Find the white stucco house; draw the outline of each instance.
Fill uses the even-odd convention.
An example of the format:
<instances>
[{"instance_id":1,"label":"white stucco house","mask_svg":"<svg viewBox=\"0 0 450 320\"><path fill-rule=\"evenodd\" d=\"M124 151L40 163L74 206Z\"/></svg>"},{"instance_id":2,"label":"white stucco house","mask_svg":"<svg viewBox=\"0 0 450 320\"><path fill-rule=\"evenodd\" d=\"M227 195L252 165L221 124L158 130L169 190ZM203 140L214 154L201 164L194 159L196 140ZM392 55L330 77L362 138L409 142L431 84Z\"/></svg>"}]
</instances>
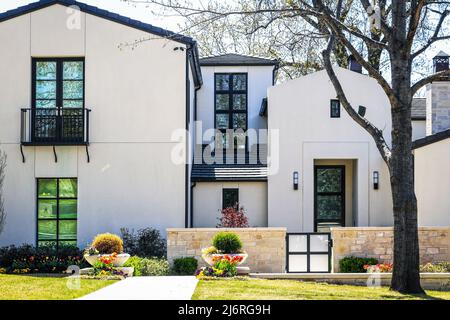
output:
<instances>
[{"instance_id":1,"label":"white stucco house","mask_svg":"<svg viewBox=\"0 0 450 320\"><path fill-rule=\"evenodd\" d=\"M238 203L245 208L251 227L287 227L289 232L312 232L327 231L334 226L391 226L393 222L389 173L370 136L353 122L341 107L325 70L276 85L278 61L234 54L199 58L196 40L72 0L44 0L0 14L0 71L0 147L8 156L4 190L7 219L4 231L0 236L0 246L12 244L76 244L83 247L99 232L119 232L121 227L135 228L154 227L164 232L168 228L216 227L221 209ZM420 224L426 226L450 226L450 170L450 78L428 85L426 97L414 100L412 118L413 126L416 184ZM389 101L376 81L354 69L335 68L351 103L383 131L386 141L390 141L391 122ZM436 68L448 68L448 56L442 53L436 59ZM176 133L181 130L187 133L182 139Z\"/></svg>"}]
</instances>

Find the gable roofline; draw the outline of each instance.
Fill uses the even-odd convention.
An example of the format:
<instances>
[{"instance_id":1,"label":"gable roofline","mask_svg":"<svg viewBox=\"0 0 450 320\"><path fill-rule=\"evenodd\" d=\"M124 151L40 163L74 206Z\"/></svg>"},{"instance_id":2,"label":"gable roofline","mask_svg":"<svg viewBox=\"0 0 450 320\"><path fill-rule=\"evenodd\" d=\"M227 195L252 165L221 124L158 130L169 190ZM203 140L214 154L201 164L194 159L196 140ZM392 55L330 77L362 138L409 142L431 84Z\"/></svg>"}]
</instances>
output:
<instances>
[{"instance_id":1,"label":"gable roofline","mask_svg":"<svg viewBox=\"0 0 450 320\"><path fill-rule=\"evenodd\" d=\"M187 45L187 49L193 53L189 55L189 59L194 77L196 87L200 87L202 84L202 79L200 67L198 49L196 41L192 38L136 20L90 5L73 0L39 0L41 1L31 3L2 13L0 13L0 23L20 16L26 14L58 4L69 7L70 6L77 6L80 10L82 12L117 23L171 40Z\"/></svg>"},{"instance_id":2,"label":"gable roofline","mask_svg":"<svg viewBox=\"0 0 450 320\"><path fill-rule=\"evenodd\" d=\"M57 4L65 6L75 6L79 7L80 11L102 18L121 24L157 35L166 38L182 43L190 45L195 45L196 41L191 38L183 35L136 20L90 5L72 0L39 0L41 1L31 3L5 12L0 14L0 22L4 21L26 14Z\"/></svg>"},{"instance_id":3,"label":"gable roofline","mask_svg":"<svg viewBox=\"0 0 450 320\"><path fill-rule=\"evenodd\" d=\"M450 129L447 129L447 130L431 135L425 137L414 141L412 146L414 150L415 149L423 147L443 140L450 138Z\"/></svg>"}]
</instances>

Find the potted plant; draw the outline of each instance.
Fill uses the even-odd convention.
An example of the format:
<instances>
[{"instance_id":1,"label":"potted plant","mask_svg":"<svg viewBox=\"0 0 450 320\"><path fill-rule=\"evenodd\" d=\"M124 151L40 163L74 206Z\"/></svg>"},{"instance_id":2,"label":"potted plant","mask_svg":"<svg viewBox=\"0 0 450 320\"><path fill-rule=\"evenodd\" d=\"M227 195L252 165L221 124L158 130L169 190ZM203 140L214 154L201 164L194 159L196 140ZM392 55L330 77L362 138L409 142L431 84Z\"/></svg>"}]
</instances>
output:
<instances>
[{"instance_id":1,"label":"potted plant","mask_svg":"<svg viewBox=\"0 0 450 320\"><path fill-rule=\"evenodd\" d=\"M120 267L130 258L130 254L123 253L123 241L119 236L108 233L104 234L100 234L95 237L90 247L85 250L84 255L85 260L93 267L102 258L112 257L111 261L114 267Z\"/></svg>"},{"instance_id":2,"label":"potted plant","mask_svg":"<svg viewBox=\"0 0 450 320\"><path fill-rule=\"evenodd\" d=\"M205 262L211 266L215 266L221 261L225 260L236 266L241 264L245 262L248 256L246 252L242 250L242 243L238 235L234 233L230 232L218 232L214 237L212 241L212 247L206 248L202 250L202 257L205 261Z\"/></svg>"}]
</instances>

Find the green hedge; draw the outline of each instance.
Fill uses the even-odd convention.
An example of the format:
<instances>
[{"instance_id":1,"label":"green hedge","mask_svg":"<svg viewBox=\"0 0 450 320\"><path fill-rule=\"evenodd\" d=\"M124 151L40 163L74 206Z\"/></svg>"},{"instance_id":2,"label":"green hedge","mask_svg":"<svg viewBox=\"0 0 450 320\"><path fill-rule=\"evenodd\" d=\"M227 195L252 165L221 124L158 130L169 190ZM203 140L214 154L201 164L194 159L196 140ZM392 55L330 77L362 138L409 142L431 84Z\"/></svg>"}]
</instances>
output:
<instances>
[{"instance_id":1,"label":"green hedge","mask_svg":"<svg viewBox=\"0 0 450 320\"><path fill-rule=\"evenodd\" d=\"M198 261L193 257L181 257L183 258L178 258L174 260L174 264L173 269L174 273L180 275L194 275L194 274L198 267Z\"/></svg>"},{"instance_id":2,"label":"green hedge","mask_svg":"<svg viewBox=\"0 0 450 320\"><path fill-rule=\"evenodd\" d=\"M156 258L141 258L137 256L132 256L134 257L130 257L124 265L124 267L134 267L134 276L164 276L169 275L170 269L168 261L164 259Z\"/></svg>"},{"instance_id":3,"label":"green hedge","mask_svg":"<svg viewBox=\"0 0 450 320\"><path fill-rule=\"evenodd\" d=\"M339 263L339 269L341 273L366 273L366 270L364 269L364 265L374 265L378 264L378 260L373 258L365 258L350 256L351 257L346 257L340 260Z\"/></svg>"}]
</instances>

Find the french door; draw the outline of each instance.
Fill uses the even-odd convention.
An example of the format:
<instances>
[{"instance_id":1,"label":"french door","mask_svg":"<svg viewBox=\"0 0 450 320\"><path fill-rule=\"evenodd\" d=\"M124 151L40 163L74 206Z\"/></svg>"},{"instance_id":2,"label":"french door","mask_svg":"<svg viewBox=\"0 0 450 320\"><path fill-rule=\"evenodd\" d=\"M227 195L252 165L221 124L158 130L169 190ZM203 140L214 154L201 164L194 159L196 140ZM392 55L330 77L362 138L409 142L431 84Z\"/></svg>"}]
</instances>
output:
<instances>
[{"instance_id":1,"label":"french door","mask_svg":"<svg viewBox=\"0 0 450 320\"><path fill-rule=\"evenodd\" d=\"M84 58L34 58L32 62L32 138L33 142L47 142L51 143L60 142L71 142L82 141L84 136Z\"/></svg>"},{"instance_id":2,"label":"french door","mask_svg":"<svg viewBox=\"0 0 450 320\"><path fill-rule=\"evenodd\" d=\"M314 224L315 232L324 232L329 231L329 228L334 227L345 226L345 166L329 166L322 165L314 167L314 182Z\"/></svg>"}]
</instances>

